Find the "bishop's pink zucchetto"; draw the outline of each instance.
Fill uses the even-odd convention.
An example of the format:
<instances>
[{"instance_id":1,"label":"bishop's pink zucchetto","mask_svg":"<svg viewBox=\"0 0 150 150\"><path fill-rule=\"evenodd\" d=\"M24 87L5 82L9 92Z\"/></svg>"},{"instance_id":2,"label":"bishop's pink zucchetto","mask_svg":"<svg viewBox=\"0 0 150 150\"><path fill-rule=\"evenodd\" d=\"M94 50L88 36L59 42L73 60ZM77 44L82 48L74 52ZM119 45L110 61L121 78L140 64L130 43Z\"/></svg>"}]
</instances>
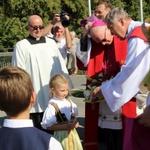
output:
<instances>
[{"instance_id":1,"label":"bishop's pink zucchetto","mask_svg":"<svg viewBox=\"0 0 150 150\"><path fill-rule=\"evenodd\" d=\"M92 25L92 27L101 26L106 26L106 25L103 21L99 20L96 20Z\"/></svg>"},{"instance_id":2,"label":"bishop's pink zucchetto","mask_svg":"<svg viewBox=\"0 0 150 150\"><path fill-rule=\"evenodd\" d=\"M82 20L81 22L81 26L85 27L88 23L88 25L91 24L93 25L90 27L102 26L106 26L106 24L102 21L97 18L97 17L93 14L87 18Z\"/></svg>"}]
</instances>

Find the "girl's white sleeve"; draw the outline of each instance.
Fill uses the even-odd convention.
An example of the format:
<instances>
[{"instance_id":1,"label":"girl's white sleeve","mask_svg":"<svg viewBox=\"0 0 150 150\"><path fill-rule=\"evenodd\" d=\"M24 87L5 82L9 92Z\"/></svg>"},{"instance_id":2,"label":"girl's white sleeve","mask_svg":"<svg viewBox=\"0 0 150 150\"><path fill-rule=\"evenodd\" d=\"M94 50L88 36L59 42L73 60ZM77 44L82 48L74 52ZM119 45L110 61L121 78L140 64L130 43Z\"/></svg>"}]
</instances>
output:
<instances>
[{"instance_id":1,"label":"girl's white sleeve","mask_svg":"<svg viewBox=\"0 0 150 150\"><path fill-rule=\"evenodd\" d=\"M72 106L72 115L74 116L78 116L78 109L77 105L73 102L71 100Z\"/></svg>"},{"instance_id":2,"label":"girl's white sleeve","mask_svg":"<svg viewBox=\"0 0 150 150\"><path fill-rule=\"evenodd\" d=\"M44 112L41 124L41 125L45 130L48 126L49 127L57 123L56 121L55 110L55 109L50 103Z\"/></svg>"}]
</instances>

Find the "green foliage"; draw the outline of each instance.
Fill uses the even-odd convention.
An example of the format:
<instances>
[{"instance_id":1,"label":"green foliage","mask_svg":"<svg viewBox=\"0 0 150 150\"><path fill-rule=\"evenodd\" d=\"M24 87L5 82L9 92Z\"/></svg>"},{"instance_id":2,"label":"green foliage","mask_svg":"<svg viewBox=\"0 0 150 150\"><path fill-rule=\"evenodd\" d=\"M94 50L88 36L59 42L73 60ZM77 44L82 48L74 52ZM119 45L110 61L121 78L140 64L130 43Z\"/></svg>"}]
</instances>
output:
<instances>
[{"instance_id":1,"label":"green foliage","mask_svg":"<svg viewBox=\"0 0 150 150\"><path fill-rule=\"evenodd\" d=\"M26 22L27 24L27 20L26 18L22 18L20 21L20 19L15 17L13 18L1 17L0 15L0 29L1 27L0 34L0 47L3 48L13 47L15 43L19 40L24 38L27 37L27 32L25 28Z\"/></svg>"},{"instance_id":2,"label":"green foliage","mask_svg":"<svg viewBox=\"0 0 150 150\"><path fill-rule=\"evenodd\" d=\"M123 7L124 9L125 6L125 2L122 0L117 0L113 1L115 0L110 0L111 3L113 7Z\"/></svg>"},{"instance_id":3,"label":"green foliage","mask_svg":"<svg viewBox=\"0 0 150 150\"><path fill-rule=\"evenodd\" d=\"M1 0L0 3L0 48L4 48L13 47L16 43L18 41L28 36L28 33L25 28L27 24L28 17L31 15L35 14L40 15L43 19L44 25L47 25L53 18L54 14L63 10L67 11L70 17L70 23L71 23L69 27L70 31L75 31L79 37L81 33L82 28L81 30L80 21L83 19L88 17L88 0L74 0L76 1L68 0L16 0ZM122 7L126 9L135 21L136 20L140 20L140 1L138 0L110 0L114 8L115 7ZM149 0L143 0L143 11L144 21L146 18L150 18L150 10L149 6L150 2ZM96 3L100 0L91 0L91 7L93 13L95 8Z\"/></svg>"}]
</instances>

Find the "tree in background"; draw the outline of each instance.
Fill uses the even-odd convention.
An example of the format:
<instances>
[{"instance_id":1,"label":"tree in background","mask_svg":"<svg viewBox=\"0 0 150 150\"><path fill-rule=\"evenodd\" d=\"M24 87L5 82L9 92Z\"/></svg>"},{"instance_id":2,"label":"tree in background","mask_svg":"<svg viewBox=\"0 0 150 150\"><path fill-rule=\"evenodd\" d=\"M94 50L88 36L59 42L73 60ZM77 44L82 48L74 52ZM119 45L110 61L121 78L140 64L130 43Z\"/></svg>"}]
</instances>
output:
<instances>
[{"instance_id":1,"label":"tree in background","mask_svg":"<svg viewBox=\"0 0 150 150\"><path fill-rule=\"evenodd\" d=\"M76 32L79 37L80 35L82 30L80 25L80 21L85 18L88 17L88 0L74 0L76 1L68 0L18 0L1 0L0 3L0 48L4 48L13 47L16 43L18 41L28 36L28 32L26 31L27 21L29 16L35 14L39 15L43 18L44 24L45 25L47 25L53 18L54 14L61 11L61 10L65 10L69 14L70 18L70 24L69 29ZM114 8L115 7L117 6L125 8L129 13L134 20L140 20L140 1L138 0L110 0ZM143 0L143 10L144 20L150 17L150 7L149 9L150 0ZM96 3L100 0L91 0L91 4L92 12L94 11Z\"/></svg>"},{"instance_id":2,"label":"tree in background","mask_svg":"<svg viewBox=\"0 0 150 150\"><path fill-rule=\"evenodd\" d=\"M78 0L76 0L73 4L71 0L64 0L66 1L60 0L35 0L37 1L31 0L6 0L2 0L0 3L1 4L0 11L0 48L13 47L16 43L17 41L27 37L28 33L26 30L27 22L29 16L35 14L41 16L44 22L44 25L47 25L53 18L54 14L63 10L67 11L70 17L70 21L71 25L70 26L70 30L75 30L78 34L81 30L80 29L80 23L81 19L87 17L87 11L88 9L86 1Z\"/></svg>"}]
</instances>

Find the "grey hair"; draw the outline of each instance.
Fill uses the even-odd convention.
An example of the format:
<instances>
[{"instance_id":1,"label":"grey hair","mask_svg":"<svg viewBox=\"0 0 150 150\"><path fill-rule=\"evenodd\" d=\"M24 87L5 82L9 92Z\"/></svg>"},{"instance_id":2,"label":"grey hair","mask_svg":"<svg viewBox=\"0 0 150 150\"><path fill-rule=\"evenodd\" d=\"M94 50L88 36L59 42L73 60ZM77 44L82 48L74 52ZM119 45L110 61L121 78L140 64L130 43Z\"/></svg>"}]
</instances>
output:
<instances>
[{"instance_id":1,"label":"grey hair","mask_svg":"<svg viewBox=\"0 0 150 150\"><path fill-rule=\"evenodd\" d=\"M127 20L131 18L127 12L122 8L116 7L117 8L113 8L107 15L105 19L106 24L108 25L116 22L121 18L126 19Z\"/></svg>"}]
</instances>

